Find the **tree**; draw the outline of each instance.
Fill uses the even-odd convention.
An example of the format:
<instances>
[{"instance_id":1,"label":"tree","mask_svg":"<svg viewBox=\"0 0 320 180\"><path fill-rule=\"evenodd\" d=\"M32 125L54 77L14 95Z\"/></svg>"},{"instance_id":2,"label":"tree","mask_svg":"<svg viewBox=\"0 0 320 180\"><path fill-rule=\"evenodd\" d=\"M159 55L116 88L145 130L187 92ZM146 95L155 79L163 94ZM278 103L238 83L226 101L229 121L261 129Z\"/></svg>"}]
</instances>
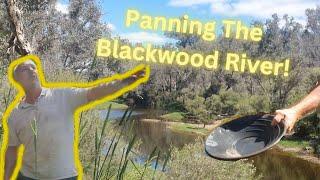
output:
<instances>
[{"instance_id":1,"label":"tree","mask_svg":"<svg viewBox=\"0 0 320 180\"><path fill-rule=\"evenodd\" d=\"M11 32L10 39L8 43L9 44L7 52L9 55L9 51L16 51L18 54L23 55L29 54L31 52L31 48L29 42L26 40L24 31L24 27L21 18L21 12L17 5L16 0L5 0L5 3L10 24Z\"/></svg>"}]
</instances>

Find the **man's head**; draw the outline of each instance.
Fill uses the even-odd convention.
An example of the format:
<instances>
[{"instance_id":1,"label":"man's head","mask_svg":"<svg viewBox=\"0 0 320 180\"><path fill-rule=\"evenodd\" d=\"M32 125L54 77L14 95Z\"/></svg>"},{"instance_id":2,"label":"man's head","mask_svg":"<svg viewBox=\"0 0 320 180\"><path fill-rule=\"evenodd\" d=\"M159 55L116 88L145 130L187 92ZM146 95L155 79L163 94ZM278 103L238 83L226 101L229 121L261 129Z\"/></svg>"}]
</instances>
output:
<instances>
[{"instance_id":1,"label":"man's head","mask_svg":"<svg viewBox=\"0 0 320 180\"><path fill-rule=\"evenodd\" d=\"M35 88L40 87L40 85L37 71L36 66L34 62L30 60L28 60L16 66L14 70L14 79L21 84L23 88L27 91Z\"/></svg>"}]
</instances>

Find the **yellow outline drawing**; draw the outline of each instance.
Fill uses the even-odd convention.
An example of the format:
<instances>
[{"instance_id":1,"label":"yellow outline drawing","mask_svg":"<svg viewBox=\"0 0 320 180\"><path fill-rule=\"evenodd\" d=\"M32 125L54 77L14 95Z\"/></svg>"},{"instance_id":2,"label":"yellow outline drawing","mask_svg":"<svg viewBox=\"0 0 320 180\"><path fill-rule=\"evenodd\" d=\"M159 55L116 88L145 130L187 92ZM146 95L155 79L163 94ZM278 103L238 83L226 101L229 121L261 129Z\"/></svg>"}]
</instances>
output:
<instances>
[{"instance_id":1,"label":"yellow outline drawing","mask_svg":"<svg viewBox=\"0 0 320 180\"><path fill-rule=\"evenodd\" d=\"M8 107L4 113L2 119L4 132L3 137L3 141L1 146L0 167L0 179L4 179L5 155L7 148L9 136L9 131L7 123L7 119L12 111L16 106L24 95L24 91L22 87L19 83L14 80L13 75L14 68L18 65L28 60L33 60L37 66L38 74L41 86L47 88L69 88L73 87L78 88L87 88L96 86L102 83L106 83L115 80L119 80L124 79L141 70L146 67L146 75L142 78L110 95L105 96L101 99L90 102L84 105L77 108L74 113L74 132L75 134L73 147L75 164L78 174L78 180L82 180L83 174L83 169L80 161L79 154L78 146L79 138L79 114L83 111L89 110L95 106L104 102L109 101L118 97L127 92L136 88L142 83L144 83L148 81L150 73L150 67L145 65L141 64L137 66L133 69L123 74L116 74L110 77L99 79L95 81L86 83L68 82L56 82L52 83L46 82L40 59L35 55L29 55L19 58L11 63L8 70L8 75L9 81L18 91L18 93L11 104ZM20 144L18 151L17 163L12 176L10 179L16 179L22 164L23 153L24 151L24 146Z\"/></svg>"}]
</instances>

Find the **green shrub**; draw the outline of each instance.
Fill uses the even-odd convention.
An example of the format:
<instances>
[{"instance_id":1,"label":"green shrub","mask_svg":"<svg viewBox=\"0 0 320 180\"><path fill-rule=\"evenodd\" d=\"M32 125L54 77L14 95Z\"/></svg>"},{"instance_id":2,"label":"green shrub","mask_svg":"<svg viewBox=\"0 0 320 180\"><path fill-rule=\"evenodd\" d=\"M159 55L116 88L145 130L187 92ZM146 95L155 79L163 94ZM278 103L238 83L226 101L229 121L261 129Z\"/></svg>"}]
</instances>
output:
<instances>
[{"instance_id":1,"label":"green shrub","mask_svg":"<svg viewBox=\"0 0 320 180\"><path fill-rule=\"evenodd\" d=\"M200 139L194 144L190 144L183 147L182 149L174 148L171 155L172 156L168 164L168 171L167 175L172 179L199 179L203 180L210 179L233 180L235 179L240 180L258 179L255 176L256 169L252 164L242 160L237 161L233 162L229 161L222 161L214 159L210 157L205 154L204 149L203 143Z\"/></svg>"},{"instance_id":2,"label":"green shrub","mask_svg":"<svg viewBox=\"0 0 320 180\"><path fill-rule=\"evenodd\" d=\"M236 106L240 99L239 93L238 93L231 91L220 91L219 94L210 96L206 101L206 108L211 116L215 115L224 114L229 114L231 115L236 114L237 110L237 108Z\"/></svg>"},{"instance_id":3,"label":"green shrub","mask_svg":"<svg viewBox=\"0 0 320 180\"><path fill-rule=\"evenodd\" d=\"M266 113L270 112L270 102L268 98L268 97L260 95L254 95L250 96L246 95L242 95L242 97L238 102L236 106L237 112L238 114L242 115L255 114L261 112L266 112Z\"/></svg>"}]
</instances>

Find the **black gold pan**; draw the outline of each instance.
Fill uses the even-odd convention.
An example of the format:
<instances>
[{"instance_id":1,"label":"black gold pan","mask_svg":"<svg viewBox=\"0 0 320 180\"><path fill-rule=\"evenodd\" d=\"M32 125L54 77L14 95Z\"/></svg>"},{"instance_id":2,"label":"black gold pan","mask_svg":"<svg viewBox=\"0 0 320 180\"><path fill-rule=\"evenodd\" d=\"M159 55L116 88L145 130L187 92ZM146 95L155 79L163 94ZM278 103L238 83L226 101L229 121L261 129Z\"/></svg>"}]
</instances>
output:
<instances>
[{"instance_id":1,"label":"black gold pan","mask_svg":"<svg viewBox=\"0 0 320 180\"><path fill-rule=\"evenodd\" d=\"M208 155L214 158L222 160L236 160L249 157L260 153L270 148L279 142L285 133L285 128L283 123L279 123L279 124L275 126L271 126L271 123L274 116L267 114L261 114L257 115L252 115L241 117L221 125L214 130L208 137L205 144L205 150Z\"/></svg>"}]
</instances>

